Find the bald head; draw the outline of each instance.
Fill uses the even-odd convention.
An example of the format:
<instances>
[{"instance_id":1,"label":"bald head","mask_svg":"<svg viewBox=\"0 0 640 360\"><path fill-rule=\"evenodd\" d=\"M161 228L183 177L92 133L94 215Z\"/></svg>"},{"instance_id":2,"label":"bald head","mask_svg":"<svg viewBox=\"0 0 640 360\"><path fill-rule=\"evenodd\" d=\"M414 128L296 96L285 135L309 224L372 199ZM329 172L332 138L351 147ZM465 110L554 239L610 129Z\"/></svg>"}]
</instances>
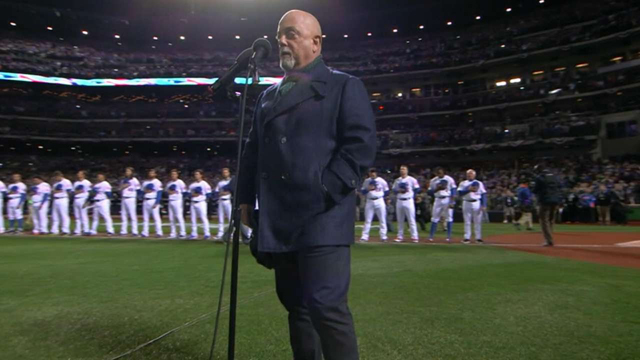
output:
<instances>
[{"instance_id":1,"label":"bald head","mask_svg":"<svg viewBox=\"0 0 640 360\"><path fill-rule=\"evenodd\" d=\"M317 19L310 13L299 10L291 10L283 15L279 23L276 36L280 50L280 66L286 73L301 69L308 65L321 54L322 42L322 32L321 27Z\"/></svg>"},{"instance_id":2,"label":"bald head","mask_svg":"<svg viewBox=\"0 0 640 360\"><path fill-rule=\"evenodd\" d=\"M469 180L474 180L476 177L476 172L472 169L468 169L466 173L468 181Z\"/></svg>"}]
</instances>

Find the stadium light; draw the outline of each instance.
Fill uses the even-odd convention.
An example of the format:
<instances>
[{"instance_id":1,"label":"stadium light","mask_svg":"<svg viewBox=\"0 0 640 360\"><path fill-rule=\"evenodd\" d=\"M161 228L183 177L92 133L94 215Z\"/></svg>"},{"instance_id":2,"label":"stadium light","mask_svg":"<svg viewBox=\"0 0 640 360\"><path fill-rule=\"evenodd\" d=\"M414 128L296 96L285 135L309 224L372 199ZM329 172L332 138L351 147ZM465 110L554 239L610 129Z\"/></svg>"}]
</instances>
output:
<instances>
[{"instance_id":1,"label":"stadium light","mask_svg":"<svg viewBox=\"0 0 640 360\"><path fill-rule=\"evenodd\" d=\"M539 0L540 5L541 4L544 4L545 2L545 0Z\"/></svg>"},{"instance_id":2,"label":"stadium light","mask_svg":"<svg viewBox=\"0 0 640 360\"><path fill-rule=\"evenodd\" d=\"M240 39L240 36L239 35L235 35L235 39L238 40Z\"/></svg>"},{"instance_id":3,"label":"stadium light","mask_svg":"<svg viewBox=\"0 0 640 360\"><path fill-rule=\"evenodd\" d=\"M496 86L500 87L505 86L507 85L506 81L497 81L496 84Z\"/></svg>"},{"instance_id":4,"label":"stadium light","mask_svg":"<svg viewBox=\"0 0 640 360\"><path fill-rule=\"evenodd\" d=\"M581 63L579 64L578 64L574 67L579 68L588 67L589 65L589 63Z\"/></svg>"},{"instance_id":5,"label":"stadium light","mask_svg":"<svg viewBox=\"0 0 640 360\"><path fill-rule=\"evenodd\" d=\"M539 75L544 74L544 71L540 70L532 72L532 75Z\"/></svg>"},{"instance_id":6,"label":"stadium light","mask_svg":"<svg viewBox=\"0 0 640 360\"><path fill-rule=\"evenodd\" d=\"M392 31L394 32L392 33L397 33L398 31L397 27L396 29L395 27Z\"/></svg>"},{"instance_id":7,"label":"stadium light","mask_svg":"<svg viewBox=\"0 0 640 360\"><path fill-rule=\"evenodd\" d=\"M269 37L266 35L265 35L262 37L266 39Z\"/></svg>"},{"instance_id":8,"label":"stadium light","mask_svg":"<svg viewBox=\"0 0 640 360\"><path fill-rule=\"evenodd\" d=\"M479 15L474 18L477 20L481 20L481 15L480 17Z\"/></svg>"},{"instance_id":9,"label":"stadium light","mask_svg":"<svg viewBox=\"0 0 640 360\"><path fill-rule=\"evenodd\" d=\"M173 45L170 41L168 44L168 46L172 46Z\"/></svg>"},{"instance_id":10,"label":"stadium light","mask_svg":"<svg viewBox=\"0 0 640 360\"><path fill-rule=\"evenodd\" d=\"M465 84L463 83L465 82L461 80L461 81L456 82L459 84L457 85L460 85Z\"/></svg>"},{"instance_id":11,"label":"stadium light","mask_svg":"<svg viewBox=\"0 0 640 360\"><path fill-rule=\"evenodd\" d=\"M615 57L611 59L610 60L610 61L615 62L623 60L623 57L622 56L618 56L616 57Z\"/></svg>"},{"instance_id":12,"label":"stadium light","mask_svg":"<svg viewBox=\"0 0 640 360\"><path fill-rule=\"evenodd\" d=\"M53 27L49 26L48 26L45 28L49 31L53 31Z\"/></svg>"},{"instance_id":13,"label":"stadium light","mask_svg":"<svg viewBox=\"0 0 640 360\"><path fill-rule=\"evenodd\" d=\"M549 94L554 94L559 93L562 89L560 88L559 88L549 91Z\"/></svg>"},{"instance_id":14,"label":"stadium light","mask_svg":"<svg viewBox=\"0 0 640 360\"><path fill-rule=\"evenodd\" d=\"M156 41L158 40L158 37L157 36L153 36L152 39Z\"/></svg>"},{"instance_id":15,"label":"stadium light","mask_svg":"<svg viewBox=\"0 0 640 360\"><path fill-rule=\"evenodd\" d=\"M181 40L185 40L186 39L185 36L179 36L180 41Z\"/></svg>"},{"instance_id":16,"label":"stadium light","mask_svg":"<svg viewBox=\"0 0 640 360\"><path fill-rule=\"evenodd\" d=\"M555 68L554 71L562 71L566 70L566 67L557 67L559 68Z\"/></svg>"},{"instance_id":17,"label":"stadium light","mask_svg":"<svg viewBox=\"0 0 640 360\"><path fill-rule=\"evenodd\" d=\"M512 8L508 7L510 8L506 8L506 12L511 12L512 10Z\"/></svg>"},{"instance_id":18,"label":"stadium light","mask_svg":"<svg viewBox=\"0 0 640 360\"><path fill-rule=\"evenodd\" d=\"M211 40L213 39L213 36L212 35L208 35L208 39Z\"/></svg>"},{"instance_id":19,"label":"stadium light","mask_svg":"<svg viewBox=\"0 0 640 360\"><path fill-rule=\"evenodd\" d=\"M377 97L381 96L381 93L377 92L376 93L372 93L373 98L374 97Z\"/></svg>"},{"instance_id":20,"label":"stadium light","mask_svg":"<svg viewBox=\"0 0 640 360\"><path fill-rule=\"evenodd\" d=\"M421 29L424 29L424 25L421 25L420 24L419 29L423 30Z\"/></svg>"},{"instance_id":21,"label":"stadium light","mask_svg":"<svg viewBox=\"0 0 640 360\"><path fill-rule=\"evenodd\" d=\"M348 34L344 34L343 36L344 38L348 38L350 36Z\"/></svg>"},{"instance_id":22,"label":"stadium light","mask_svg":"<svg viewBox=\"0 0 640 360\"><path fill-rule=\"evenodd\" d=\"M322 38L326 38L326 35L324 34L323 33Z\"/></svg>"},{"instance_id":23,"label":"stadium light","mask_svg":"<svg viewBox=\"0 0 640 360\"><path fill-rule=\"evenodd\" d=\"M119 39L120 39L120 35L116 34L115 33L114 38Z\"/></svg>"},{"instance_id":24,"label":"stadium light","mask_svg":"<svg viewBox=\"0 0 640 360\"><path fill-rule=\"evenodd\" d=\"M403 93L399 92L401 93L397 93L397 97L402 97L403 95Z\"/></svg>"},{"instance_id":25,"label":"stadium light","mask_svg":"<svg viewBox=\"0 0 640 360\"><path fill-rule=\"evenodd\" d=\"M521 82L521 78L513 78L509 80L509 83L512 84L517 84Z\"/></svg>"},{"instance_id":26,"label":"stadium light","mask_svg":"<svg viewBox=\"0 0 640 360\"><path fill-rule=\"evenodd\" d=\"M504 44L503 44L499 47L504 48L507 46Z\"/></svg>"},{"instance_id":27,"label":"stadium light","mask_svg":"<svg viewBox=\"0 0 640 360\"><path fill-rule=\"evenodd\" d=\"M367 36L371 37L372 35L372 33L370 32L366 34L368 35Z\"/></svg>"},{"instance_id":28,"label":"stadium light","mask_svg":"<svg viewBox=\"0 0 640 360\"><path fill-rule=\"evenodd\" d=\"M452 21L448 21L447 24L447 26L451 26L453 24Z\"/></svg>"},{"instance_id":29,"label":"stadium light","mask_svg":"<svg viewBox=\"0 0 640 360\"><path fill-rule=\"evenodd\" d=\"M423 39L422 38L418 38L418 41L422 41Z\"/></svg>"},{"instance_id":30,"label":"stadium light","mask_svg":"<svg viewBox=\"0 0 640 360\"><path fill-rule=\"evenodd\" d=\"M411 92L420 92L421 90L421 88L413 88L412 87Z\"/></svg>"},{"instance_id":31,"label":"stadium light","mask_svg":"<svg viewBox=\"0 0 640 360\"><path fill-rule=\"evenodd\" d=\"M17 26L17 23L13 22L10 22L9 24L14 27Z\"/></svg>"},{"instance_id":32,"label":"stadium light","mask_svg":"<svg viewBox=\"0 0 640 360\"><path fill-rule=\"evenodd\" d=\"M83 35L87 35L90 33L86 30L82 30L81 32Z\"/></svg>"}]
</instances>

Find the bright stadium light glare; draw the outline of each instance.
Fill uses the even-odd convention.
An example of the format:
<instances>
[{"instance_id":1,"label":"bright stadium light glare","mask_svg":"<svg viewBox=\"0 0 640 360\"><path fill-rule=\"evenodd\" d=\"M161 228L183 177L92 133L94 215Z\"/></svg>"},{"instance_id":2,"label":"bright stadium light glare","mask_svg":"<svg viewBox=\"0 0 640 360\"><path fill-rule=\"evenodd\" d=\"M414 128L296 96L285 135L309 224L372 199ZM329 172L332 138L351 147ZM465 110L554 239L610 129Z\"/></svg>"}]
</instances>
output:
<instances>
[{"instance_id":1,"label":"bright stadium light glare","mask_svg":"<svg viewBox=\"0 0 640 360\"><path fill-rule=\"evenodd\" d=\"M81 32L83 35L87 35L90 33L86 30L82 30Z\"/></svg>"},{"instance_id":2,"label":"bright stadium light glare","mask_svg":"<svg viewBox=\"0 0 640 360\"><path fill-rule=\"evenodd\" d=\"M153 36L152 39L156 41L158 40L158 37L157 36Z\"/></svg>"},{"instance_id":3,"label":"bright stadium light glare","mask_svg":"<svg viewBox=\"0 0 640 360\"><path fill-rule=\"evenodd\" d=\"M543 70L540 70L532 72L533 75L539 75L544 74L544 71Z\"/></svg>"},{"instance_id":4,"label":"bright stadium light glare","mask_svg":"<svg viewBox=\"0 0 640 360\"><path fill-rule=\"evenodd\" d=\"M17 26L17 23L13 22L10 22L9 24L14 27Z\"/></svg>"},{"instance_id":5,"label":"bright stadium light glare","mask_svg":"<svg viewBox=\"0 0 640 360\"><path fill-rule=\"evenodd\" d=\"M116 34L115 33L114 38L119 39L120 39L120 35Z\"/></svg>"},{"instance_id":6,"label":"bright stadium light glare","mask_svg":"<svg viewBox=\"0 0 640 360\"><path fill-rule=\"evenodd\" d=\"M398 31L397 27L396 29L395 27L392 31L394 32L392 33L397 33Z\"/></svg>"},{"instance_id":7,"label":"bright stadium light glare","mask_svg":"<svg viewBox=\"0 0 640 360\"><path fill-rule=\"evenodd\" d=\"M507 85L506 81L497 81L496 84L496 86L500 87L505 86Z\"/></svg>"},{"instance_id":8,"label":"bright stadium light glare","mask_svg":"<svg viewBox=\"0 0 640 360\"><path fill-rule=\"evenodd\" d=\"M556 88L558 89L555 89L551 91L549 91L549 94L554 94L558 93L563 89L559 88Z\"/></svg>"},{"instance_id":9,"label":"bright stadium light glare","mask_svg":"<svg viewBox=\"0 0 640 360\"><path fill-rule=\"evenodd\" d=\"M208 35L208 39L211 40L213 39L213 36L212 35Z\"/></svg>"},{"instance_id":10,"label":"bright stadium light glare","mask_svg":"<svg viewBox=\"0 0 640 360\"><path fill-rule=\"evenodd\" d=\"M609 60L612 62L615 62L623 60L623 57L622 56L618 56L616 57L615 57Z\"/></svg>"},{"instance_id":11,"label":"bright stadium light glare","mask_svg":"<svg viewBox=\"0 0 640 360\"><path fill-rule=\"evenodd\" d=\"M452 24L452 21L448 21L447 24L449 26L453 25Z\"/></svg>"},{"instance_id":12,"label":"bright stadium light glare","mask_svg":"<svg viewBox=\"0 0 640 360\"><path fill-rule=\"evenodd\" d=\"M419 29L423 30L421 29L424 29L424 25L421 25L420 24Z\"/></svg>"},{"instance_id":13,"label":"bright stadium light glare","mask_svg":"<svg viewBox=\"0 0 640 360\"><path fill-rule=\"evenodd\" d=\"M187 38L184 36L179 36L180 41L181 40L185 40Z\"/></svg>"},{"instance_id":14,"label":"bright stadium light glare","mask_svg":"<svg viewBox=\"0 0 640 360\"><path fill-rule=\"evenodd\" d=\"M235 35L235 39L239 40L240 38L240 36L239 35Z\"/></svg>"},{"instance_id":15,"label":"bright stadium light glare","mask_svg":"<svg viewBox=\"0 0 640 360\"><path fill-rule=\"evenodd\" d=\"M545 0L539 0L540 5L541 4L544 4L545 2Z\"/></svg>"},{"instance_id":16,"label":"bright stadium light glare","mask_svg":"<svg viewBox=\"0 0 640 360\"><path fill-rule=\"evenodd\" d=\"M48 26L45 28L49 31L53 31L53 27L49 26Z\"/></svg>"},{"instance_id":17,"label":"bright stadium light glare","mask_svg":"<svg viewBox=\"0 0 640 360\"><path fill-rule=\"evenodd\" d=\"M509 80L509 83L512 84L517 84L521 82L521 78L513 78Z\"/></svg>"},{"instance_id":18,"label":"bright stadium light glare","mask_svg":"<svg viewBox=\"0 0 640 360\"><path fill-rule=\"evenodd\" d=\"M504 48L507 46L504 44L503 44L499 47Z\"/></svg>"},{"instance_id":19,"label":"bright stadium light glare","mask_svg":"<svg viewBox=\"0 0 640 360\"><path fill-rule=\"evenodd\" d=\"M371 37L372 35L372 33L370 32L366 34L368 35L367 36Z\"/></svg>"},{"instance_id":20,"label":"bright stadium light glare","mask_svg":"<svg viewBox=\"0 0 640 360\"><path fill-rule=\"evenodd\" d=\"M344 38L348 38L350 36L348 34L344 34L343 36Z\"/></svg>"},{"instance_id":21,"label":"bright stadium light glare","mask_svg":"<svg viewBox=\"0 0 640 360\"><path fill-rule=\"evenodd\" d=\"M481 16L479 15L474 18L477 20L481 20Z\"/></svg>"},{"instance_id":22,"label":"bright stadium light glare","mask_svg":"<svg viewBox=\"0 0 640 360\"><path fill-rule=\"evenodd\" d=\"M512 8L508 7L510 8L506 8L506 12L511 12L512 10Z\"/></svg>"},{"instance_id":23,"label":"bright stadium light glare","mask_svg":"<svg viewBox=\"0 0 640 360\"><path fill-rule=\"evenodd\" d=\"M589 63L581 63L579 64L578 64L574 67L579 68L588 67L589 65Z\"/></svg>"}]
</instances>

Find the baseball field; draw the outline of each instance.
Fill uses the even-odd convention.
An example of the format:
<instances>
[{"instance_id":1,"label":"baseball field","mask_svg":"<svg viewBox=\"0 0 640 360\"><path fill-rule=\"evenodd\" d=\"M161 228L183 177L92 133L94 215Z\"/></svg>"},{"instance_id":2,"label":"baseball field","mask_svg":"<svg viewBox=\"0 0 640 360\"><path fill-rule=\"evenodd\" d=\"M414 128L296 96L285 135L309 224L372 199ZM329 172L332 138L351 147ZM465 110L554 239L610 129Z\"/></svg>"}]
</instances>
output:
<instances>
[{"instance_id":1,"label":"baseball field","mask_svg":"<svg viewBox=\"0 0 640 360\"><path fill-rule=\"evenodd\" d=\"M557 225L557 247L541 249L542 238L538 232L517 232L507 224L485 224L485 245L460 245L462 225L455 224L454 244L437 243L405 244L356 244L353 249L350 303L356 324L362 359L383 360L434 359L640 359L640 227ZM208 359L225 246L203 241L1 235L0 240L0 359L113 359L128 352L121 359ZM236 359L290 359L286 315L274 292L273 273L257 265L244 245L241 250L237 345ZM215 359L226 359L227 308L225 299L223 326ZM166 336L146 346L140 346L168 332Z\"/></svg>"}]
</instances>

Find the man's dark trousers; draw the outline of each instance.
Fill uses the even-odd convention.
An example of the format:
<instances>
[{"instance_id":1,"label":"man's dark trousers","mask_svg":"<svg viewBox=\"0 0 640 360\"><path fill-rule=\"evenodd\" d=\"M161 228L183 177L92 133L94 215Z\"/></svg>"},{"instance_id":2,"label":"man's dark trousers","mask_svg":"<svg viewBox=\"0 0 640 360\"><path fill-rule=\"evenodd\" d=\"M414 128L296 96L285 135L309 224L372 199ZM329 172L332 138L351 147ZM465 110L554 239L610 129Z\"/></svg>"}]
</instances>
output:
<instances>
[{"instance_id":1,"label":"man's dark trousers","mask_svg":"<svg viewBox=\"0 0 640 360\"><path fill-rule=\"evenodd\" d=\"M324 354L324 360L357 360L359 357L352 316L347 305L347 296L350 280L350 246L321 246L306 248L295 252L273 253L276 279L276 288L279 299L289 313L290 340L294 355L294 360L321 360Z\"/></svg>"}]
</instances>

